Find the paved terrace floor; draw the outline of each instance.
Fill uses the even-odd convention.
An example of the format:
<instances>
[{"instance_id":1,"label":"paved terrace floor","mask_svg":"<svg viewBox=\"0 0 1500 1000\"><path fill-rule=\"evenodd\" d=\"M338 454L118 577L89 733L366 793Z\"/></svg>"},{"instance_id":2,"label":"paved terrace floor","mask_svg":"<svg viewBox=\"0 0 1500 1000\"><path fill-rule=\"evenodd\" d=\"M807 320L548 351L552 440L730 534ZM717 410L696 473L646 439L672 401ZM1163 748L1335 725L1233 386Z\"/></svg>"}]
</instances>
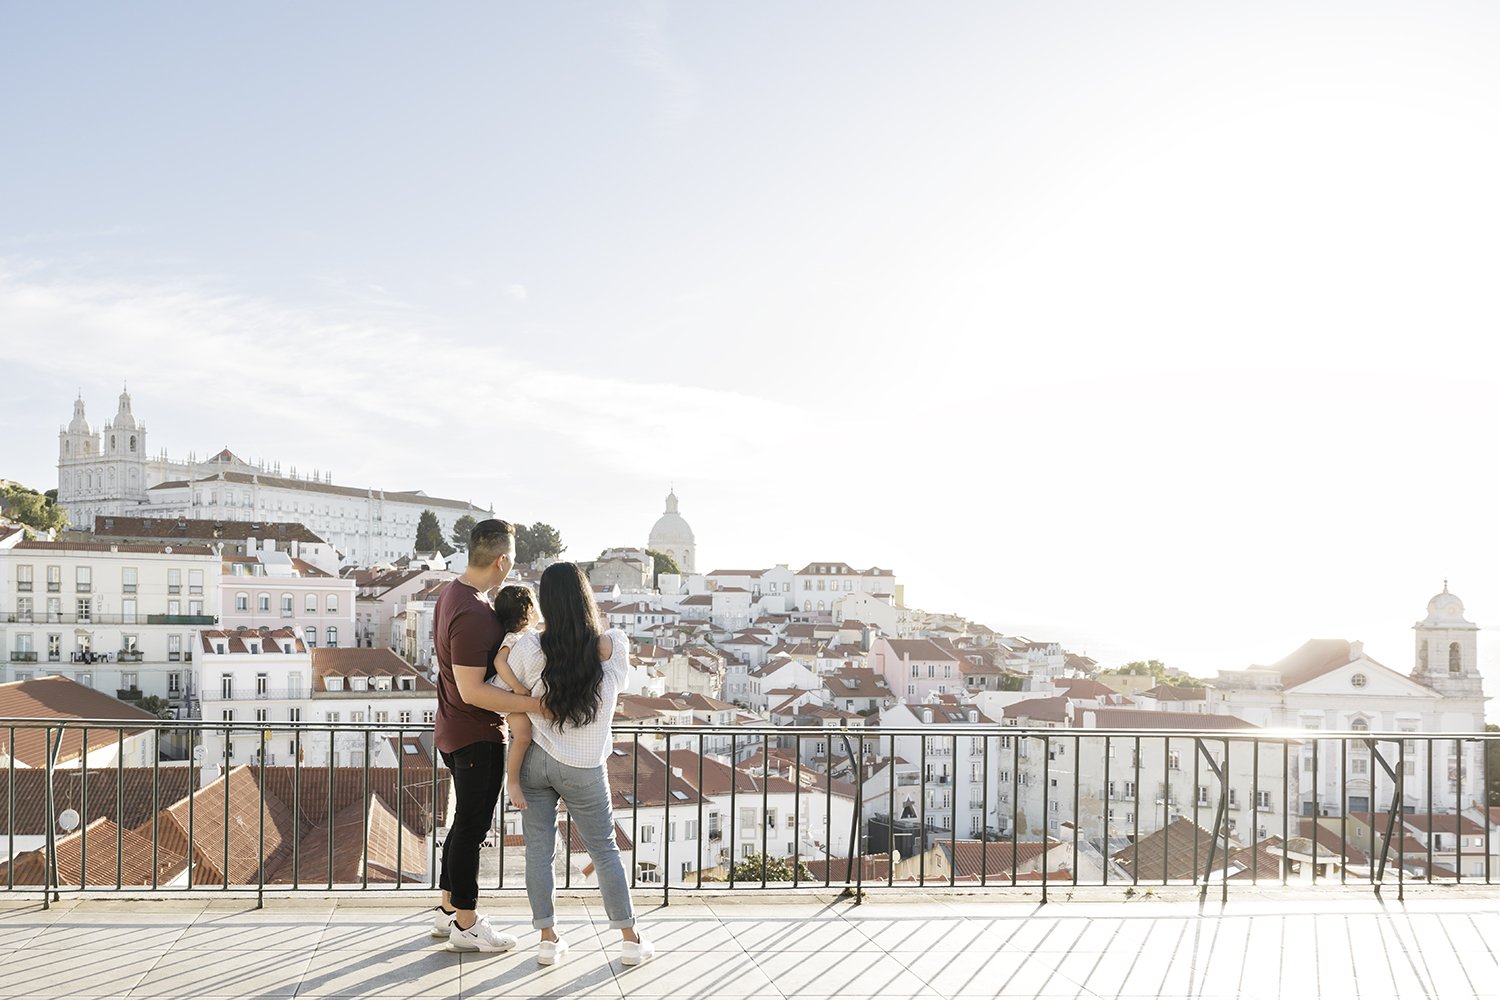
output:
<instances>
[{"instance_id":1,"label":"paved terrace floor","mask_svg":"<svg viewBox=\"0 0 1500 1000\"><path fill-rule=\"evenodd\" d=\"M1500 996L1500 898L1490 893L1433 894L1401 904L1348 893L1250 895L1239 889L1227 908L1180 899L1037 902L907 894L869 899L861 907L832 897L686 898L660 909L659 899L640 898L641 927L661 948L655 962L629 969L618 963L618 934L608 929L596 899L560 901L559 922L574 951L564 965L540 969L523 901L510 896L491 907L492 921L523 937L520 950L502 955L455 955L428 938L429 916L411 896L393 900L352 896L270 900L262 911L237 900L66 900L45 912L36 901L0 900L0 997L555 997L762 998L1053 997L1429 998L1447 1000Z\"/></svg>"}]
</instances>

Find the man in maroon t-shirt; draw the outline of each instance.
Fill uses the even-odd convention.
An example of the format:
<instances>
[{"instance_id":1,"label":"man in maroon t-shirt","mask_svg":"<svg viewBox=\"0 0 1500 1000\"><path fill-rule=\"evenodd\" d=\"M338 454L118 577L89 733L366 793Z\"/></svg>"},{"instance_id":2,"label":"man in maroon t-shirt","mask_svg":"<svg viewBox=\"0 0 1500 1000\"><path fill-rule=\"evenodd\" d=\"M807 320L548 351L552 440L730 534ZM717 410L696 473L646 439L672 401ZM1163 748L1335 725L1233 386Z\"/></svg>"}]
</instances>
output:
<instances>
[{"instance_id":1,"label":"man in maroon t-shirt","mask_svg":"<svg viewBox=\"0 0 1500 1000\"><path fill-rule=\"evenodd\" d=\"M487 518L471 531L467 570L440 592L434 612L434 636L438 667L435 742L452 777L454 793L453 821L443 846L441 874L442 902L434 921L433 937L447 937L449 951L505 951L517 946L515 937L494 930L477 912L479 851L491 824L505 774L505 736L499 712L539 712L539 700L507 692L485 683L487 672L504 636L486 593L501 585L511 570L515 554L514 526L504 521Z\"/></svg>"}]
</instances>

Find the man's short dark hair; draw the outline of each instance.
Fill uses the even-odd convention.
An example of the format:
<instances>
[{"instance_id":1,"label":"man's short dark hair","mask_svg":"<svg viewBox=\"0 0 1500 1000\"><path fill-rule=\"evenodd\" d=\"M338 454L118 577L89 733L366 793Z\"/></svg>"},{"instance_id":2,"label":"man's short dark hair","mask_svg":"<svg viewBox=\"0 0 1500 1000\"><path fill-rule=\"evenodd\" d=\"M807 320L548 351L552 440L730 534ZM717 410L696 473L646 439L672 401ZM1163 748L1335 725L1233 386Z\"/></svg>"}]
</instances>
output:
<instances>
[{"instance_id":1,"label":"man's short dark hair","mask_svg":"<svg viewBox=\"0 0 1500 1000\"><path fill-rule=\"evenodd\" d=\"M514 543L515 529L511 523L497 519L487 519L477 523L470 532L469 561L474 564L488 566L510 551Z\"/></svg>"}]
</instances>

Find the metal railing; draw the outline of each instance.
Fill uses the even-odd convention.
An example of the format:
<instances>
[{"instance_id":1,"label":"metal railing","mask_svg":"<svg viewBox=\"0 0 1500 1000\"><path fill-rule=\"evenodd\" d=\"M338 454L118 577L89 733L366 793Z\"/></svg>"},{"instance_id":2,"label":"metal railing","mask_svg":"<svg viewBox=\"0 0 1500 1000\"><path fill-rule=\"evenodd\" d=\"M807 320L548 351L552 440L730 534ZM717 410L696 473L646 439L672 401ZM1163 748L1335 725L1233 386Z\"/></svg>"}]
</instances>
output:
<instances>
[{"instance_id":1,"label":"metal railing","mask_svg":"<svg viewBox=\"0 0 1500 1000\"><path fill-rule=\"evenodd\" d=\"M1238 730L1063 730L981 726L943 727L952 758L963 740L980 740L978 760L941 783L926 774L931 727L838 730L762 726L618 726L608 768L615 799L616 839L629 860L631 886L658 889L667 903L674 890L840 889L857 895L878 888L1039 888L1043 901L1059 887L1186 885L1227 898L1232 885L1332 884L1404 891L1406 883L1494 886L1500 838L1482 807L1464 816L1470 802L1483 802L1500 733L1419 734ZM137 729L117 721L0 720L0 786L4 787L3 890L41 892L51 902L63 892L236 890L256 893L369 888L433 891L450 800L447 771L409 738L431 736L430 724L165 721ZM501 796L486 857L489 890L521 888L519 816ZM564 888L583 880L583 852L564 811L559 826ZM832 774L814 767L802 753L806 739L827 743ZM711 740L729 743L726 755L706 752Z\"/></svg>"}]
</instances>

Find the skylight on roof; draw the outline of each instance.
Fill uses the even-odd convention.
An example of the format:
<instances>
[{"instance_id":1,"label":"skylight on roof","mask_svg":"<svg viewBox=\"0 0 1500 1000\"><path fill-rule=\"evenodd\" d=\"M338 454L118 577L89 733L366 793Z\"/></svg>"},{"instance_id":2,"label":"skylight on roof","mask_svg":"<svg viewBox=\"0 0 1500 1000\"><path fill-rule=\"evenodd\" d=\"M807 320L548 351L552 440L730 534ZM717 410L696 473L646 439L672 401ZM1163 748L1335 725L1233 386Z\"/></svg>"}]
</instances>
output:
<instances>
[{"instance_id":1,"label":"skylight on roof","mask_svg":"<svg viewBox=\"0 0 1500 1000\"><path fill-rule=\"evenodd\" d=\"M680 801L689 799L689 797L686 793L678 789L673 789L672 794L674 798Z\"/></svg>"}]
</instances>

